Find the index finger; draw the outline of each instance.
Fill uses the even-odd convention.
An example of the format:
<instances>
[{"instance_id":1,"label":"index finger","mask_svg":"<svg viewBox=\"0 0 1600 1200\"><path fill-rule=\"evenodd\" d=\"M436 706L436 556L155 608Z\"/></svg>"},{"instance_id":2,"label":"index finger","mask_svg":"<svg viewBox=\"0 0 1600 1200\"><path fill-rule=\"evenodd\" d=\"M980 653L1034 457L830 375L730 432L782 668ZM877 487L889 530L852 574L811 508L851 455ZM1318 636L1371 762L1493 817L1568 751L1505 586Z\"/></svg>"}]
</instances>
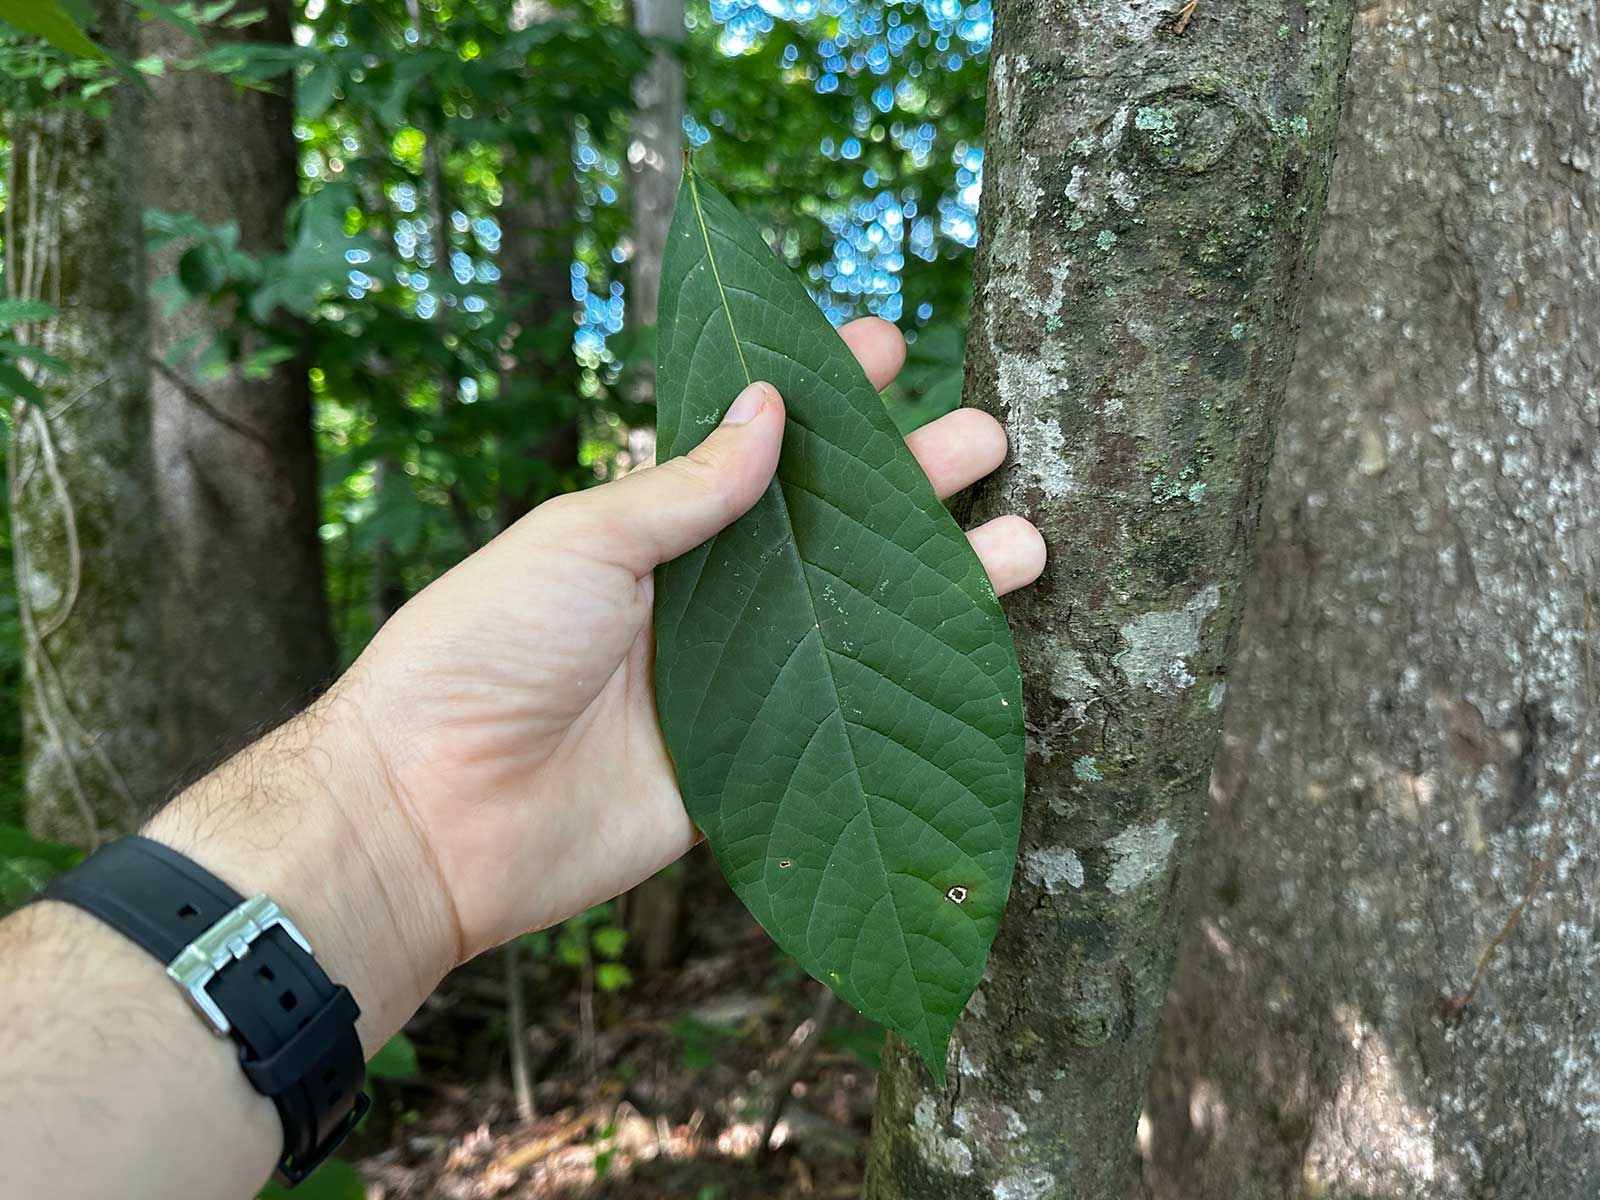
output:
<instances>
[{"instance_id":1,"label":"index finger","mask_svg":"<svg viewBox=\"0 0 1600 1200\"><path fill-rule=\"evenodd\" d=\"M905 341L898 329L888 321L875 317L864 317L840 327L839 333L857 359L875 389L882 390L897 376L905 361L906 351Z\"/></svg>"}]
</instances>

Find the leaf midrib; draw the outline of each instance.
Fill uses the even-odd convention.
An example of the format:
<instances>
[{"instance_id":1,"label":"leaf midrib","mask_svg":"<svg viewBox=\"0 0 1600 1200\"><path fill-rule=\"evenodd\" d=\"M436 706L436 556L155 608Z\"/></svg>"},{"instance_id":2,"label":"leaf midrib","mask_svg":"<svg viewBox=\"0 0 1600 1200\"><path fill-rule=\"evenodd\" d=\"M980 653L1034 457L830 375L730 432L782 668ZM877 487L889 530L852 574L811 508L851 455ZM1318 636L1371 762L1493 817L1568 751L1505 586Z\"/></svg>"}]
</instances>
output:
<instances>
[{"instance_id":1,"label":"leaf midrib","mask_svg":"<svg viewBox=\"0 0 1600 1200\"><path fill-rule=\"evenodd\" d=\"M799 551L798 541L780 480L775 477L770 491L774 493L787 534L786 543L813 617L813 626L823 651L822 664L842 726L854 777L863 800L863 814L873 839L875 852L887 884L890 872L868 798L869 794L861 773L838 685L828 653L830 649L821 627L821 614ZM747 386L755 382L750 371L712 245L693 170L686 168L685 175L698 226L701 232L713 278ZM911 952L892 885L884 890L895 913L894 926L900 939L904 956L913 978L917 978L916 959ZM918 1012L924 1038L931 1039L928 1010L921 1000L919 987ZM807 919L806 929L808 942L816 905L814 899L812 914Z\"/></svg>"}]
</instances>

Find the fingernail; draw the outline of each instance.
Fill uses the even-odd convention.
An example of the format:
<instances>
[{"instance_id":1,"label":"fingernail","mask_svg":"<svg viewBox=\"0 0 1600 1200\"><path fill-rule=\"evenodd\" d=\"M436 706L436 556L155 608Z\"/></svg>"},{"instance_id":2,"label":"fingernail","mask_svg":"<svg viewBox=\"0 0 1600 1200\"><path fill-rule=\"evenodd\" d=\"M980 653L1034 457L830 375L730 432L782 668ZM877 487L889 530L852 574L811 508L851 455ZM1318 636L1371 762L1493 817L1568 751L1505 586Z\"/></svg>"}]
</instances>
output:
<instances>
[{"instance_id":1,"label":"fingernail","mask_svg":"<svg viewBox=\"0 0 1600 1200\"><path fill-rule=\"evenodd\" d=\"M727 410L722 421L722 425L735 426L747 423L755 417L766 403L770 389L765 383L756 382L746 387Z\"/></svg>"}]
</instances>

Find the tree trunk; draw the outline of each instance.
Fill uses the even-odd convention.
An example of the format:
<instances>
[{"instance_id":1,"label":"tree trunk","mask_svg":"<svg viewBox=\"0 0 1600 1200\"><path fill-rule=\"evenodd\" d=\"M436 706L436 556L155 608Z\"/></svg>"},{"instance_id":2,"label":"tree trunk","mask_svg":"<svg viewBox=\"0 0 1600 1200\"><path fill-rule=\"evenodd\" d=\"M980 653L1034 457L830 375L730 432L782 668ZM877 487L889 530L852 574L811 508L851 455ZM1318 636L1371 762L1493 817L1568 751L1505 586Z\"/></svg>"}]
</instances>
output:
<instances>
[{"instance_id":1,"label":"tree trunk","mask_svg":"<svg viewBox=\"0 0 1600 1200\"><path fill-rule=\"evenodd\" d=\"M526 440L520 451L529 458L527 482L501 492L498 527L505 528L545 499L571 487L579 455L579 368L571 345L574 332L571 268L576 224L577 191L568 145L562 157L549 160L525 159L505 182L501 218L505 236L499 265L511 318L512 347L501 361L501 398L522 416L517 426Z\"/></svg>"},{"instance_id":2,"label":"tree trunk","mask_svg":"<svg viewBox=\"0 0 1600 1200\"><path fill-rule=\"evenodd\" d=\"M653 328L656 324L662 261L682 172L683 122L685 99L684 69L677 55L664 49L656 51L651 66L635 86L636 113L627 157L632 181L633 247L628 284L627 307L633 325L639 328ZM684 0L635 0L635 28L641 36L681 43L685 34ZM636 377L638 389L635 399L648 404L654 401L653 356L646 356Z\"/></svg>"},{"instance_id":3,"label":"tree trunk","mask_svg":"<svg viewBox=\"0 0 1600 1200\"><path fill-rule=\"evenodd\" d=\"M577 189L570 132L563 121L558 130L544 128L538 151L522 153L504 174L501 216L503 247L499 262L510 321L510 345L500 364L500 399L524 414L520 428L528 432L523 451L530 461L527 483L501 492L497 524L503 529L546 498L570 486L579 454L579 369L571 346L574 332L571 269L577 223ZM508 23L514 31L557 18L548 0L515 0Z\"/></svg>"},{"instance_id":4,"label":"tree trunk","mask_svg":"<svg viewBox=\"0 0 1600 1200\"><path fill-rule=\"evenodd\" d=\"M681 176L685 87L683 66L676 54L659 49L648 71L635 86L636 112L627 156L632 180L633 245L626 302L629 321L635 329L653 329L656 324L662 261ZM660 970L679 961L683 950L682 921L686 873L680 864L673 864L634 889L623 903L630 959L648 970ZM682 43L685 28L683 0L635 0L635 28L640 35ZM643 352L631 367L632 399L641 404L654 404L654 352ZM645 461L654 453L654 429L630 430L627 450L631 462Z\"/></svg>"},{"instance_id":5,"label":"tree trunk","mask_svg":"<svg viewBox=\"0 0 1600 1200\"><path fill-rule=\"evenodd\" d=\"M197 303L172 314L152 313L154 441L160 506L169 557L163 580L170 751L176 773L191 778L294 711L331 677L336 661L318 538L319 502L306 361L302 355L276 365L265 378L247 379L237 368L221 379L200 381L167 356L189 339L209 340L231 315ZM242 249L260 255L282 250L286 211L298 194L297 156L287 95L243 89L212 73L176 71L152 80L145 139L149 202L183 210L212 225L237 221ZM197 51L185 35L161 20L144 25L142 52L174 61ZM272 0L264 21L246 30L255 39L289 43L289 4ZM154 257L151 273L162 276L176 271L177 249Z\"/></svg>"},{"instance_id":6,"label":"tree trunk","mask_svg":"<svg viewBox=\"0 0 1600 1200\"><path fill-rule=\"evenodd\" d=\"M22 330L22 338L60 359L68 370L34 372L45 401L13 405L9 487L24 666L24 746L28 825L35 834L89 847L131 826L163 797L168 784L160 740L159 525L147 516L155 490L150 445L139 91L125 82L102 94L111 111L104 120L62 106L11 116L11 179L4 222L8 293L53 303L60 315ZM134 57L138 16L131 6L107 0L97 8L96 36L109 50Z\"/></svg>"},{"instance_id":7,"label":"tree trunk","mask_svg":"<svg viewBox=\"0 0 1600 1200\"><path fill-rule=\"evenodd\" d=\"M1202 860L1205 868L1150 1096L1152 1183L1161 1197L1480 1197L1588 1200L1600 1175L1600 984L1596 984L1600 760L1595 751L1594 592L1600 549L1600 29L1592 3L1556 0L1528 9L1464 0L1364 8L1351 69L1349 106L1319 266L1274 470Z\"/></svg>"},{"instance_id":8,"label":"tree trunk","mask_svg":"<svg viewBox=\"0 0 1600 1200\"><path fill-rule=\"evenodd\" d=\"M1013 461L977 492L976 517L1017 510L1037 521L1053 551L1044 580L1008 603L1024 671L1029 739L1029 788L1018 877L988 971L952 1044L948 1086L940 1090L902 1043L890 1044L882 1071L867 1189L868 1197L1120 1197L1133 1179L1135 1125L1177 943L1185 864L1219 737L1219 709L1278 408L1291 360L1301 292L1327 180L1353 5L1344 0L1310 10L1283 0L1206 0L1181 39L1161 8L1108 3L1077 7L1019 0L997 7L979 248L965 397L1007 423Z\"/></svg>"}]
</instances>

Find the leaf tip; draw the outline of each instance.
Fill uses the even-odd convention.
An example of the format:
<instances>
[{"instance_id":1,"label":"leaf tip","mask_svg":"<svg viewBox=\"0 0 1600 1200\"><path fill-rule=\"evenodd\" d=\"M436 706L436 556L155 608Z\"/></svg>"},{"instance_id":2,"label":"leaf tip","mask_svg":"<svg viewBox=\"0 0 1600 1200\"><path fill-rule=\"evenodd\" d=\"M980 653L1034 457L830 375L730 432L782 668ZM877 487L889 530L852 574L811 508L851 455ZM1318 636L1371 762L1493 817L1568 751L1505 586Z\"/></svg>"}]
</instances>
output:
<instances>
[{"instance_id":1,"label":"leaf tip","mask_svg":"<svg viewBox=\"0 0 1600 1200\"><path fill-rule=\"evenodd\" d=\"M943 1088L947 1082L951 1039L953 1032L952 1028L941 1032L923 1029L921 1037L914 1037L907 1032L906 1036L925 1064L938 1087Z\"/></svg>"}]
</instances>

